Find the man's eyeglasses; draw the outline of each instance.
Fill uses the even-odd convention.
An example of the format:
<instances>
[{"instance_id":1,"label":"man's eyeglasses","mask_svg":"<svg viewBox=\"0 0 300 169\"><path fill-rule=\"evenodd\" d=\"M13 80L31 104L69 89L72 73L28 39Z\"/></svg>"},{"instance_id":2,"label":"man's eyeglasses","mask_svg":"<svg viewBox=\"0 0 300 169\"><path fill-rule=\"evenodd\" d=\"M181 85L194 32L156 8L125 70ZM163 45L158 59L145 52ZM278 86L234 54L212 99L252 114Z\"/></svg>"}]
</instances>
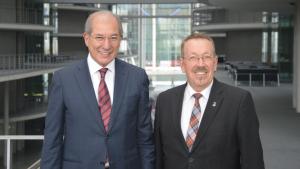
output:
<instances>
[{"instance_id":1,"label":"man's eyeglasses","mask_svg":"<svg viewBox=\"0 0 300 169\"><path fill-rule=\"evenodd\" d=\"M91 35L90 36L98 42L104 42L105 40L106 39L107 39L111 42L118 42L120 38L120 35L116 34L117 35L112 35L107 37L102 35L93 35L95 36Z\"/></svg>"},{"instance_id":2,"label":"man's eyeglasses","mask_svg":"<svg viewBox=\"0 0 300 169\"><path fill-rule=\"evenodd\" d=\"M183 57L184 58L188 60L190 62L194 62L192 63L197 62L201 59L203 62L208 62L212 60L214 57L215 56L208 55L204 55L202 56L197 56Z\"/></svg>"}]
</instances>

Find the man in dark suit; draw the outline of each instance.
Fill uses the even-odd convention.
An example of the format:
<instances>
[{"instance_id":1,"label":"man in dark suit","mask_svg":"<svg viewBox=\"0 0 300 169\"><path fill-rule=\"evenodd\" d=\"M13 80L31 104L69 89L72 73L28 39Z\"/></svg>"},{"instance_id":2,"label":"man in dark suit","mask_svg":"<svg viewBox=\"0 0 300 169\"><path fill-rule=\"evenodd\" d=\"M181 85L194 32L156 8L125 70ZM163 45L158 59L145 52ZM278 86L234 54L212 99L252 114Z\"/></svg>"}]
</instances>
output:
<instances>
[{"instance_id":1,"label":"man in dark suit","mask_svg":"<svg viewBox=\"0 0 300 169\"><path fill-rule=\"evenodd\" d=\"M181 47L181 65L182 71L187 75L187 83L183 85L173 88L161 93L157 99L155 117L155 135L156 157L156 169L264 169L263 153L259 133L259 123L252 98L249 92L241 89L224 84L214 78L214 74L217 68L217 58L213 40L208 36L204 34L192 34L183 40Z\"/></svg>"},{"instance_id":2,"label":"man in dark suit","mask_svg":"<svg viewBox=\"0 0 300 169\"><path fill-rule=\"evenodd\" d=\"M154 169L154 155L153 135L150 114L149 103L148 78L144 70L124 62L116 58L122 37L122 27L119 18L108 11L101 11L91 14L87 19L83 36L85 43L89 50L89 54L87 58L74 65L55 72L51 86L48 109L45 127L45 137L42 154L41 167L43 169Z\"/></svg>"}]
</instances>

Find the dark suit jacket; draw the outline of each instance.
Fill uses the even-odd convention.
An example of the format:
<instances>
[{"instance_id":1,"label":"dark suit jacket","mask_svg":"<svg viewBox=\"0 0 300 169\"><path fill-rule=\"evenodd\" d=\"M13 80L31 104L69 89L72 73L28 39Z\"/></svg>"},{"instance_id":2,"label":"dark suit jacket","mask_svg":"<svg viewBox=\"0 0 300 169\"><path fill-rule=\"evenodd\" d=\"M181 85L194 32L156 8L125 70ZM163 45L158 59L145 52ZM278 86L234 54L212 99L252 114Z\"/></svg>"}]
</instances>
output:
<instances>
[{"instance_id":1,"label":"dark suit jacket","mask_svg":"<svg viewBox=\"0 0 300 169\"><path fill-rule=\"evenodd\" d=\"M192 151L189 153L185 140L182 134L181 126L180 122L183 98L186 84L173 88L161 93L157 99L155 122L155 135L156 157L156 169L264 169L263 154L259 134L259 124L252 98L249 92L244 90L221 83L214 79L214 81L204 115L200 125Z\"/></svg>"},{"instance_id":2,"label":"dark suit jacket","mask_svg":"<svg viewBox=\"0 0 300 169\"><path fill-rule=\"evenodd\" d=\"M41 169L103 169L107 151L111 169L154 169L154 153L153 136L150 115L150 110L148 106L149 96L148 86L149 82L145 71L137 67L124 62L118 59L115 60L115 77L114 96L108 134L106 132L101 117L89 72L87 62L87 58L77 64L58 71L54 73L53 79L50 90L48 110L46 118L45 131L45 137L42 154Z\"/></svg>"}]
</instances>

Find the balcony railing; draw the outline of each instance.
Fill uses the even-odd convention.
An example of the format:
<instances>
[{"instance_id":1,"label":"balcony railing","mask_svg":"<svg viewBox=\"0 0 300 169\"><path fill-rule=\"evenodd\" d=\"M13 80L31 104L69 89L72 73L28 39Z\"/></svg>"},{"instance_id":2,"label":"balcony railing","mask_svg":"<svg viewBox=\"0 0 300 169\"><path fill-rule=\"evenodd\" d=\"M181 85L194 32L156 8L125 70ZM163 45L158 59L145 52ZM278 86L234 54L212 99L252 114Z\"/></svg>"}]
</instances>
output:
<instances>
[{"instance_id":1,"label":"balcony railing","mask_svg":"<svg viewBox=\"0 0 300 169\"><path fill-rule=\"evenodd\" d=\"M44 138L44 136L42 135L2 135L1 137L0 135L0 140L4 140L6 144L5 149L5 158L3 159L7 160L5 162L6 169L12 169L11 164L12 156L12 150L11 141L18 140L43 140ZM40 167L39 166L39 160L37 161L29 167L31 169Z\"/></svg>"},{"instance_id":2,"label":"balcony railing","mask_svg":"<svg viewBox=\"0 0 300 169\"><path fill-rule=\"evenodd\" d=\"M24 55L20 55L16 56L12 55L0 55L0 76L6 75L18 72L19 71L29 70L44 69L48 69L53 68L60 67L73 62L77 60L81 59L81 57L74 56L58 55L53 55L33 54L28 54Z\"/></svg>"}]
</instances>

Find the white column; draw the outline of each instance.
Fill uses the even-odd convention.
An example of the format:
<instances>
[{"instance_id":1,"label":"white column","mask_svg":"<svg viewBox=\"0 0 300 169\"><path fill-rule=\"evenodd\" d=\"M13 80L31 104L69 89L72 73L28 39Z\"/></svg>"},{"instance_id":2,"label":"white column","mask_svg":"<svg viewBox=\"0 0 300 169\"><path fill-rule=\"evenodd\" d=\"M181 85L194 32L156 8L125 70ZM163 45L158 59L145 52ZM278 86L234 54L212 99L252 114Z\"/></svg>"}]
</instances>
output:
<instances>
[{"instance_id":1,"label":"white column","mask_svg":"<svg viewBox=\"0 0 300 169\"><path fill-rule=\"evenodd\" d=\"M43 23L45 26L49 26L50 24L50 4L48 3L44 3L43 6L43 19L44 17ZM50 55L50 32L44 32L44 53L42 54L46 55Z\"/></svg>"},{"instance_id":2,"label":"white column","mask_svg":"<svg viewBox=\"0 0 300 169\"><path fill-rule=\"evenodd\" d=\"M298 2L296 2L295 20L294 23L294 62L293 71L294 71L293 78L293 105L296 109L297 112L300 113L300 76L300 66L299 68L300 62L300 47L299 49L300 41L300 31L299 33L300 25L300 3Z\"/></svg>"},{"instance_id":3,"label":"white column","mask_svg":"<svg viewBox=\"0 0 300 169\"><path fill-rule=\"evenodd\" d=\"M138 10L138 17L139 15L138 20L138 52L139 66L144 68L145 66L145 58L144 43L144 39L147 39L143 37L144 35L144 29L145 25L143 23L142 14L140 10ZM143 4L139 4L139 9L142 9L143 5L142 7Z\"/></svg>"},{"instance_id":4,"label":"white column","mask_svg":"<svg viewBox=\"0 0 300 169\"><path fill-rule=\"evenodd\" d=\"M152 19L152 66L154 70L156 67L157 58L156 53L156 19L158 18L154 17ZM155 16L156 14L156 5L154 4L152 4L152 15Z\"/></svg>"},{"instance_id":5,"label":"white column","mask_svg":"<svg viewBox=\"0 0 300 169\"><path fill-rule=\"evenodd\" d=\"M54 3L53 5L52 3L52 9L51 7L52 13L52 19L53 25L55 28L53 34L58 34L58 10L56 9L58 5L59 4ZM58 37L56 36L52 36L52 54L54 55L58 55Z\"/></svg>"}]
</instances>

